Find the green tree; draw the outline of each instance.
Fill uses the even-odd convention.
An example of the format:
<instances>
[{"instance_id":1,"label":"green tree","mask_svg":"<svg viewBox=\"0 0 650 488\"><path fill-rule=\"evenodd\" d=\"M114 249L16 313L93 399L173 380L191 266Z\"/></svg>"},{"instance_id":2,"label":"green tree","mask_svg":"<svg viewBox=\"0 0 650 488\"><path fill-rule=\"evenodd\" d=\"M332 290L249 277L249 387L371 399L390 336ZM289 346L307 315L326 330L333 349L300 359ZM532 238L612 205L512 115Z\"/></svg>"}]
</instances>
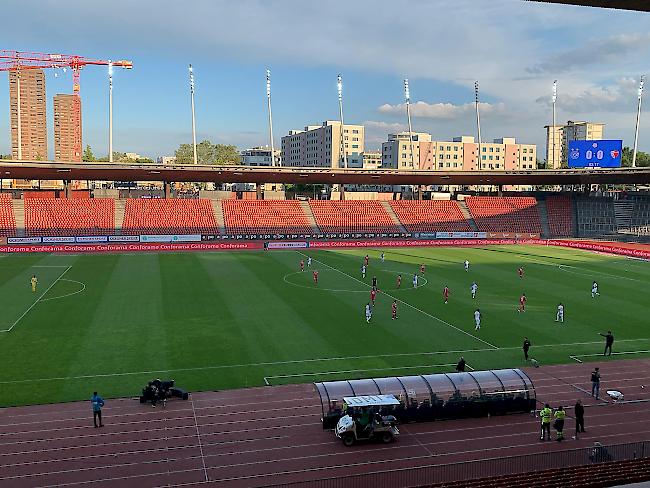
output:
<instances>
[{"instance_id":1,"label":"green tree","mask_svg":"<svg viewBox=\"0 0 650 488\"><path fill-rule=\"evenodd\" d=\"M208 140L204 140L197 144L197 157L198 163L206 164L225 165L232 165L241 164L241 159L237 147L233 145L215 144ZM192 144L181 144L175 153L177 163L193 163L193 149Z\"/></svg>"},{"instance_id":2,"label":"green tree","mask_svg":"<svg viewBox=\"0 0 650 488\"><path fill-rule=\"evenodd\" d=\"M621 163L623 167L632 167L633 151L631 148L626 146L623 149L621 157ZM650 167L650 154L641 151L637 151L637 155L636 164L637 167Z\"/></svg>"},{"instance_id":3,"label":"green tree","mask_svg":"<svg viewBox=\"0 0 650 488\"><path fill-rule=\"evenodd\" d=\"M90 145L87 145L84 151L82 158L83 161L88 162L93 162L96 160Z\"/></svg>"}]
</instances>

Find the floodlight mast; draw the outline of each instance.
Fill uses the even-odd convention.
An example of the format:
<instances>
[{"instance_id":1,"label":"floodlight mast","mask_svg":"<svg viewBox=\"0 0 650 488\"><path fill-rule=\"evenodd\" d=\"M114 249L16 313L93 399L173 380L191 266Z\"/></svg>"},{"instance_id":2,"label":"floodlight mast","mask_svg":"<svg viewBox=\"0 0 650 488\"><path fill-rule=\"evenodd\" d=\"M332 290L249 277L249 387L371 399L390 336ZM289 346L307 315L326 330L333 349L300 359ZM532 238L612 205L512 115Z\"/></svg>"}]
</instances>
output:
<instances>
[{"instance_id":1,"label":"floodlight mast","mask_svg":"<svg viewBox=\"0 0 650 488\"><path fill-rule=\"evenodd\" d=\"M556 130L556 112L557 90L557 80L554 80L553 84L552 99L552 127L551 131L552 137L552 158L551 165L552 169L555 169L556 159L555 161L556 152L555 148Z\"/></svg>"},{"instance_id":2,"label":"floodlight mast","mask_svg":"<svg viewBox=\"0 0 650 488\"><path fill-rule=\"evenodd\" d=\"M475 81L474 87L475 89L475 97L476 119L477 123L478 143L477 171L481 169L481 148L482 144L481 133L480 117L479 106L479 86L478 81Z\"/></svg>"},{"instance_id":3,"label":"floodlight mast","mask_svg":"<svg viewBox=\"0 0 650 488\"><path fill-rule=\"evenodd\" d=\"M638 137L640 121L641 110L645 75L641 75L638 93L638 103L636 120L634 145L632 163L632 167L636 167L636 163L638 143Z\"/></svg>"},{"instance_id":4,"label":"floodlight mast","mask_svg":"<svg viewBox=\"0 0 650 488\"><path fill-rule=\"evenodd\" d=\"M195 114L194 89L194 77L192 64L189 64L190 91L191 97L192 126L193 148L193 162L196 166L197 162L197 152L196 137Z\"/></svg>"},{"instance_id":5,"label":"floodlight mast","mask_svg":"<svg viewBox=\"0 0 650 488\"><path fill-rule=\"evenodd\" d=\"M275 153L274 149L273 126L272 118L271 99L271 74L270 69L266 69L266 90L268 111L269 125L269 136L271 152L271 166L276 166Z\"/></svg>"},{"instance_id":6,"label":"floodlight mast","mask_svg":"<svg viewBox=\"0 0 650 488\"><path fill-rule=\"evenodd\" d=\"M108 69L109 91L109 162L112 163L113 161L113 82L112 78L113 74L113 67L112 62L113 61L109 60Z\"/></svg>"},{"instance_id":7,"label":"floodlight mast","mask_svg":"<svg viewBox=\"0 0 650 488\"><path fill-rule=\"evenodd\" d=\"M340 116L341 132L341 149L343 166L346 170L348 166L347 155L345 150L344 121L343 114L342 91L342 78L340 74L337 77L337 87L339 107Z\"/></svg>"},{"instance_id":8,"label":"floodlight mast","mask_svg":"<svg viewBox=\"0 0 650 488\"><path fill-rule=\"evenodd\" d=\"M411 169L415 169L414 159L413 138L410 110L410 95L409 82L408 78L404 78L404 92L408 124L409 136L411 158Z\"/></svg>"}]
</instances>

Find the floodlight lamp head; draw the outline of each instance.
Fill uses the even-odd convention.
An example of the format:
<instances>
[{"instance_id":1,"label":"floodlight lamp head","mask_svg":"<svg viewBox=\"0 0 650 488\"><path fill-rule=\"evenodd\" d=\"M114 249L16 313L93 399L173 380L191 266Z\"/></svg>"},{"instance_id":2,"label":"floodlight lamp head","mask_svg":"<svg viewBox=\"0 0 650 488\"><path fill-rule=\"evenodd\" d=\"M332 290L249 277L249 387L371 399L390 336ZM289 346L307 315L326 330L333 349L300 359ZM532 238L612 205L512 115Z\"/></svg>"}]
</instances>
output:
<instances>
[{"instance_id":1,"label":"floodlight lamp head","mask_svg":"<svg viewBox=\"0 0 650 488\"><path fill-rule=\"evenodd\" d=\"M404 78L404 86L405 98L408 103L410 100L410 95L409 82L407 77L405 80Z\"/></svg>"}]
</instances>

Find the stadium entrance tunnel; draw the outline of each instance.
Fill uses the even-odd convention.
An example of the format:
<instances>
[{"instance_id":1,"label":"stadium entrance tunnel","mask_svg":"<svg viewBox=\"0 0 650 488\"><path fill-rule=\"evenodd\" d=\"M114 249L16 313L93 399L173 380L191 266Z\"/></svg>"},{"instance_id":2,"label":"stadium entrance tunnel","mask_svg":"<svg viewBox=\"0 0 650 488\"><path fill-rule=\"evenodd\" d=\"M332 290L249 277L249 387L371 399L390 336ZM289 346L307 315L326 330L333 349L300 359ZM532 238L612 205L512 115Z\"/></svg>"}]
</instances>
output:
<instances>
[{"instance_id":1,"label":"stadium entrance tunnel","mask_svg":"<svg viewBox=\"0 0 650 488\"><path fill-rule=\"evenodd\" d=\"M337 381L313 383L321 398L323 429L333 429L347 409L343 397L382 395L393 395L399 400L399 404L392 407L386 407L382 414L392 414L402 423L465 418L530 412L536 408L536 394L532 380L520 369L494 370L466 372Z\"/></svg>"}]
</instances>

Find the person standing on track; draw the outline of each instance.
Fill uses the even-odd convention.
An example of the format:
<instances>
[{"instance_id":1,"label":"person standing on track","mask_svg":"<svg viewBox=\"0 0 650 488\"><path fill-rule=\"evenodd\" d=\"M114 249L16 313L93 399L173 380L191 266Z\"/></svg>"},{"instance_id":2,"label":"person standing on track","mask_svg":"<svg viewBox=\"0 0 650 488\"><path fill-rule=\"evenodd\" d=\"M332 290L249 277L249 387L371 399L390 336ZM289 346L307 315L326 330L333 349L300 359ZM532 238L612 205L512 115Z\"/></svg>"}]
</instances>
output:
<instances>
[{"instance_id":1,"label":"person standing on track","mask_svg":"<svg viewBox=\"0 0 650 488\"><path fill-rule=\"evenodd\" d=\"M551 421L552 411L549 404L547 403L544 408L540 411L541 423L541 433L540 440L544 442L546 434L547 440L551 440L550 425Z\"/></svg>"},{"instance_id":2,"label":"person standing on track","mask_svg":"<svg viewBox=\"0 0 650 488\"><path fill-rule=\"evenodd\" d=\"M36 292L36 290L38 282L36 275L33 275L30 281L31 285L32 292Z\"/></svg>"},{"instance_id":3,"label":"person standing on track","mask_svg":"<svg viewBox=\"0 0 650 488\"><path fill-rule=\"evenodd\" d=\"M103 399L99 396L97 392L94 392L92 398L91 396L91 401L93 413L93 422L95 428L103 427L102 418L102 408L105 403ZM99 420L99 425L97 424L97 420Z\"/></svg>"},{"instance_id":4,"label":"person standing on track","mask_svg":"<svg viewBox=\"0 0 650 488\"><path fill-rule=\"evenodd\" d=\"M523 346L523 350L526 362L527 361L529 360L529 350L531 346L531 343L527 336L524 339Z\"/></svg>"},{"instance_id":5,"label":"person standing on track","mask_svg":"<svg viewBox=\"0 0 650 488\"><path fill-rule=\"evenodd\" d=\"M555 411L554 416L554 427L556 431L556 441L561 442L564 438L563 429L566 416L566 413L563 406L559 406L557 410Z\"/></svg>"},{"instance_id":6,"label":"person standing on track","mask_svg":"<svg viewBox=\"0 0 650 488\"><path fill-rule=\"evenodd\" d=\"M584 424L584 407L580 399L578 399L574 407L575 423L575 434L574 439L578 439L578 435L580 432L585 433Z\"/></svg>"},{"instance_id":7,"label":"person standing on track","mask_svg":"<svg viewBox=\"0 0 650 488\"><path fill-rule=\"evenodd\" d=\"M598 401L599 397L600 383L601 377L598 366L592 371L591 375L592 389L591 396L596 398Z\"/></svg>"},{"instance_id":8,"label":"person standing on track","mask_svg":"<svg viewBox=\"0 0 650 488\"><path fill-rule=\"evenodd\" d=\"M603 355L611 356L612 352L612 348L614 341L614 337L611 331L611 330L604 334L600 333L599 335L606 338L605 339L605 347Z\"/></svg>"}]
</instances>

